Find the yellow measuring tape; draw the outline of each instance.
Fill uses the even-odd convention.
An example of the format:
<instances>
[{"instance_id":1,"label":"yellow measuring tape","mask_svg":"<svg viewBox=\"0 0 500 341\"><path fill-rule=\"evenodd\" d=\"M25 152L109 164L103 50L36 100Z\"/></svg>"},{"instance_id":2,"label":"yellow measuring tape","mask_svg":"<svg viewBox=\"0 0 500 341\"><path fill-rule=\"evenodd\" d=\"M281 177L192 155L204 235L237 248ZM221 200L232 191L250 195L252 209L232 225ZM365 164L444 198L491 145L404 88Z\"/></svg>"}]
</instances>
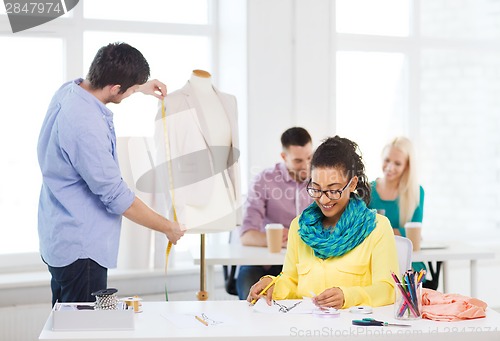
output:
<instances>
[{"instance_id":1,"label":"yellow measuring tape","mask_svg":"<svg viewBox=\"0 0 500 341\"><path fill-rule=\"evenodd\" d=\"M172 200L173 218L174 222L177 222L177 218L175 206L174 193L174 187L172 169L170 153L170 148L168 138L168 133L166 121L166 116L164 99L162 99L161 106L162 116L162 120L164 131L165 143L165 147L168 166L168 173L170 185L171 190L172 190L171 194ZM173 245L170 240L166 249L165 258L165 276L167 273L169 255ZM168 294L166 284L165 285L165 296L167 302L168 300Z\"/></svg>"}]
</instances>

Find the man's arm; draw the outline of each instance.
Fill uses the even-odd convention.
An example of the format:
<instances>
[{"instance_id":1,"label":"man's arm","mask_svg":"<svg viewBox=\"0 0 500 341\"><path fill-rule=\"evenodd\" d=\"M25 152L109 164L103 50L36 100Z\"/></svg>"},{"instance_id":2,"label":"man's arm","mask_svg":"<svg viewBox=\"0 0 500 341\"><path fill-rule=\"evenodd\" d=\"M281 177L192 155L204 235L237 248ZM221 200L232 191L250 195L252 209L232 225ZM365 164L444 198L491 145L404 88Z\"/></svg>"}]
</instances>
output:
<instances>
[{"instance_id":1,"label":"man's arm","mask_svg":"<svg viewBox=\"0 0 500 341\"><path fill-rule=\"evenodd\" d=\"M263 173L259 173L253 180L248 193L245 212L242 223L240 240L243 245L250 246L259 246L263 247L267 246L266 233L261 229L266 215L266 204L265 181Z\"/></svg>"},{"instance_id":2,"label":"man's arm","mask_svg":"<svg viewBox=\"0 0 500 341\"><path fill-rule=\"evenodd\" d=\"M165 234L169 240L174 244L184 235L184 231L178 223L170 221L153 210L149 207L141 200L136 196L132 204L122 215L136 223L154 230Z\"/></svg>"},{"instance_id":3,"label":"man's arm","mask_svg":"<svg viewBox=\"0 0 500 341\"><path fill-rule=\"evenodd\" d=\"M258 246L267 247L267 237L265 232L257 231L259 230L250 229L245 232L240 238L242 244L248 246ZM288 228L283 228L282 247L284 248L287 246L288 236Z\"/></svg>"},{"instance_id":4,"label":"man's arm","mask_svg":"<svg viewBox=\"0 0 500 341\"><path fill-rule=\"evenodd\" d=\"M161 100L162 99L166 96L167 92L167 88L165 84L156 79L153 79L139 86L139 87L136 92L140 92L146 95L151 95L156 97Z\"/></svg>"},{"instance_id":5,"label":"man's arm","mask_svg":"<svg viewBox=\"0 0 500 341\"><path fill-rule=\"evenodd\" d=\"M240 238L242 244L248 246L257 246L266 247L267 245L266 233L257 230L251 229L252 230L247 230Z\"/></svg>"}]
</instances>

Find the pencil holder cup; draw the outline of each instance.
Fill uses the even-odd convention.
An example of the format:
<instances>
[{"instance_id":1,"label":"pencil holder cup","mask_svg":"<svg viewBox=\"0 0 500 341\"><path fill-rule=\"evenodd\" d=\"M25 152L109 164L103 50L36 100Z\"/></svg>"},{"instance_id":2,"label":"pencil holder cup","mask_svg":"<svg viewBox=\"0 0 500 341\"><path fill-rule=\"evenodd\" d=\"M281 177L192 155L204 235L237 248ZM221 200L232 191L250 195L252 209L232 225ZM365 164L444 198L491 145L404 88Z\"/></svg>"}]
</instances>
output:
<instances>
[{"instance_id":1,"label":"pencil holder cup","mask_svg":"<svg viewBox=\"0 0 500 341\"><path fill-rule=\"evenodd\" d=\"M403 284L399 283L395 283L395 293L394 316L396 319L405 320L417 319L421 318L422 308L422 284L420 283L413 285Z\"/></svg>"}]
</instances>

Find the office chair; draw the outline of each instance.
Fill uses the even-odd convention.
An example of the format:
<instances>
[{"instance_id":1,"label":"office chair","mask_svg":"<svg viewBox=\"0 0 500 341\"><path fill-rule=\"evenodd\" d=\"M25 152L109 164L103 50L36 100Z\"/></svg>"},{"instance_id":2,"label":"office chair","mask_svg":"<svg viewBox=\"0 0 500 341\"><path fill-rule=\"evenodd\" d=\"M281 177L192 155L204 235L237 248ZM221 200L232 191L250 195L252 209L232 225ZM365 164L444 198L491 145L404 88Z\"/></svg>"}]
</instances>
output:
<instances>
[{"instance_id":1,"label":"office chair","mask_svg":"<svg viewBox=\"0 0 500 341\"><path fill-rule=\"evenodd\" d=\"M226 292L231 295L238 295L236 285L236 274L237 266L233 265L231 266L223 265L223 269L225 288Z\"/></svg>"},{"instance_id":2,"label":"office chair","mask_svg":"<svg viewBox=\"0 0 500 341\"><path fill-rule=\"evenodd\" d=\"M226 266L228 265L223 265L224 284L226 292L231 295L238 295L236 285L237 272L238 268L236 265ZM229 232L229 241L228 239L229 244L239 243L239 231L237 229Z\"/></svg>"},{"instance_id":3,"label":"office chair","mask_svg":"<svg viewBox=\"0 0 500 341\"><path fill-rule=\"evenodd\" d=\"M412 251L413 247L410 239L400 236L395 236L399 262L400 272L402 273L407 270L411 269L412 255ZM429 270L432 279L428 279L421 285L425 288L437 290L439 283L439 278L442 264L441 260L436 263L436 271L432 263L433 262L428 262Z\"/></svg>"},{"instance_id":4,"label":"office chair","mask_svg":"<svg viewBox=\"0 0 500 341\"><path fill-rule=\"evenodd\" d=\"M412 258L413 246L411 240L407 238L400 236L396 235L395 238L399 264L399 276L407 270L411 269Z\"/></svg>"},{"instance_id":5,"label":"office chair","mask_svg":"<svg viewBox=\"0 0 500 341\"><path fill-rule=\"evenodd\" d=\"M422 284L424 288L432 289L436 291L439 285L439 279L441 268L442 262L437 260L436 265L436 270L434 270L434 266L433 266L432 262L428 262L429 270L432 279L430 280L428 279Z\"/></svg>"}]
</instances>

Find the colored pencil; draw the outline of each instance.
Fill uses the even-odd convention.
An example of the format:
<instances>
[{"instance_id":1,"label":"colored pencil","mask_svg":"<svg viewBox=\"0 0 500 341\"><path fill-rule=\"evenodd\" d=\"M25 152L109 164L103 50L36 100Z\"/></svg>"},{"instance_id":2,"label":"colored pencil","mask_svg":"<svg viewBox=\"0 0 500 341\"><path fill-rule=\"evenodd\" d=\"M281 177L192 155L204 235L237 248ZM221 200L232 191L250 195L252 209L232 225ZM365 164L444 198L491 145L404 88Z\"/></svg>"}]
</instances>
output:
<instances>
[{"instance_id":1,"label":"colored pencil","mask_svg":"<svg viewBox=\"0 0 500 341\"><path fill-rule=\"evenodd\" d=\"M259 297L260 296L264 295L267 291L277 280L282 274L282 272L281 272L259 293ZM254 298L251 302L250 304L253 305L256 303L257 299L258 298Z\"/></svg>"},{"instance_id":2,"label":"colored pencil","mask_svg":"<svg viewBox=\"0 0 500 341\"><path fill-rule=\"evenodd\" d=\"M396 283L400 285L396 285L401 292L403 298L412 312L416 315L414 316L418 316L418 314L413 305L407 293L404 289L399 279L395 274L395 273L391 271L391 275Z\"/></svg>"},{"instance_id":3,"label":"colored pencil","mask_svg":"<svg viewBox=\"0 0 500 341\"><path fill-rule=\"evenodd\" d=\"M203 324L208 327L208 325L209 325L207 321L206 321L200 317L199 316L195 316L196 319Z\"/></svg>"}]
</instances>

